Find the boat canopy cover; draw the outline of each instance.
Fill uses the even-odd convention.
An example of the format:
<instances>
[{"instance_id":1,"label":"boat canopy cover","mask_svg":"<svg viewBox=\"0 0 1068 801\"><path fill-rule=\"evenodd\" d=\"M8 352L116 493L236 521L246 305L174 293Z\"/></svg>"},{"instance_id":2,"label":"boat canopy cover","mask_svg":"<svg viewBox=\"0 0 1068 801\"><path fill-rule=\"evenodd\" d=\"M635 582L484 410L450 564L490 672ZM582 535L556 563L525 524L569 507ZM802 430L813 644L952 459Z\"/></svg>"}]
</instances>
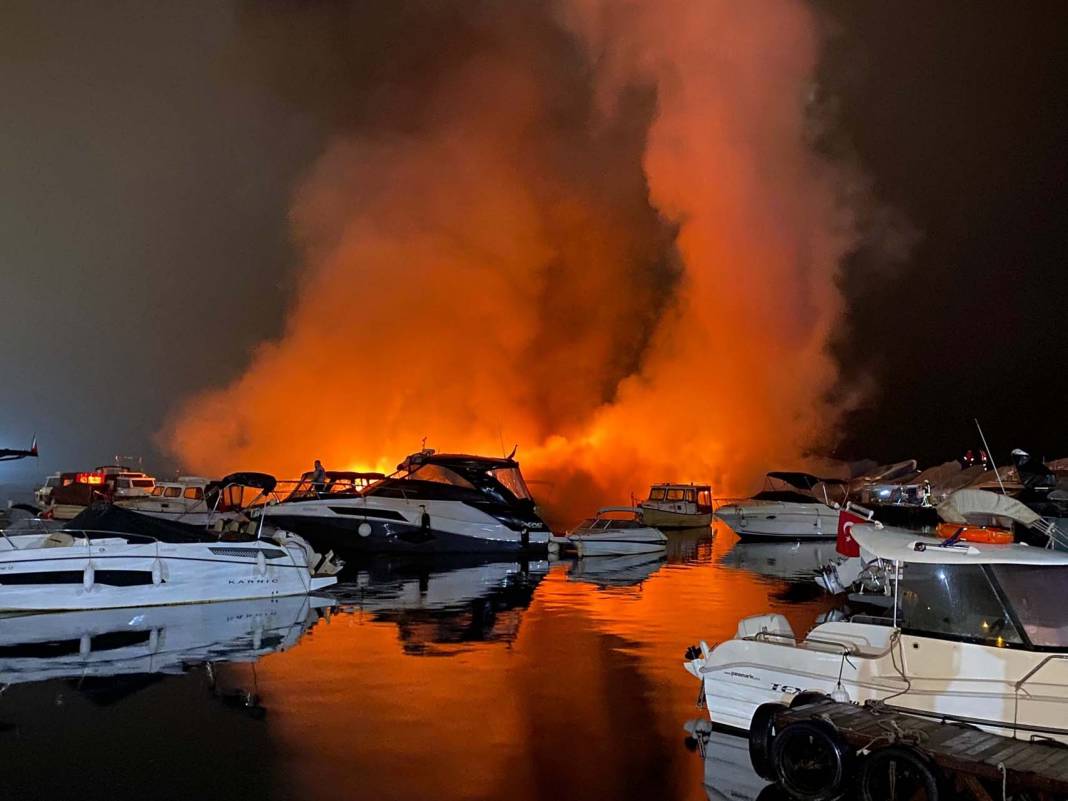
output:
<instances>
[{"instance_id":1,"label":"boat canopy cover","mask_svg":"<svg viewBox=\"0 0 1068 801\"><path fill-rule=\"evenodd\" d=\"M820 484L844 485L848 483L847 481L835 478L821 478L808 473L784 471L774 471L765 474L770 478L778 479L800 489L809 490Z\"/></svg>"},{"instance_id":2,"label":"boat canopy cover","mask_svg":"<svg viewBox=\"0 0 1068 801\"><path fill-rule=\"evenodd\" d=\"M912 483L917 484L921 484L925 481L929 481L933 488L941 488L945 483L961 473L963 469L960 462L956 460L952 460L941 464L927 468L908 481Z\"/></svg>"},{"instance_id":3,"label":"boat canopy cover","mask_svg":"<svg viewBox=\"0 0 1068 801\"><path fill-rule=\"evenodd\" d=\"M268 474L256 472L238 472L227 475L216 481L211 482L206 488L208 492L234 485L245 486L259 489L264 493L270 493L275 488L277 481L275 477Z\"/></svg>"},{"instance_id":4,"label":"boat canopy cover","mask_svg":"<svg viewBox=\"0 0 1068 801\"><path fill-rule=\"evenodd\" d=\"M1007 518L1022 525L1030 527L1042 517L1019 501L1008 496L993 492L975 489L963 489L954 493L936 507L939 515L944 522L963 524L969 523L968 515L993 516Z\"/></svg>"},{"instance_id":5,"label":"boat canopy cover","mask_svg":"<svg viewBox=\"0 0 1068 801\"><path fill-rule=\"evenodd\" d=\"M191 525L138 513L125 508L108 504L97 504L87 508L67 523L63 530L74 532L89 531L91 540L94 534L105 537L107 532L145 536L154 538L162 542L178 543L217 542L219 538L217 534L207 531L204 527Z\"/></svg>"},{"instance_id":6,"label":"boat canopy cover","mask_svg":"<svg viewBox=\"0 0 1068 801\"><path fill-rule=\"evenodd\" d=\"M946 540L928 537L917 537L914 532L903 529L886 527L881 529L873 525L854 524L850 533L862 550L884 560L911 563L946 564L1024 564L1048 566L1068 566L1068 552L1058 551L1021 544L996 545L967 542L946 546Z\"/></svg>"}]
</instances>

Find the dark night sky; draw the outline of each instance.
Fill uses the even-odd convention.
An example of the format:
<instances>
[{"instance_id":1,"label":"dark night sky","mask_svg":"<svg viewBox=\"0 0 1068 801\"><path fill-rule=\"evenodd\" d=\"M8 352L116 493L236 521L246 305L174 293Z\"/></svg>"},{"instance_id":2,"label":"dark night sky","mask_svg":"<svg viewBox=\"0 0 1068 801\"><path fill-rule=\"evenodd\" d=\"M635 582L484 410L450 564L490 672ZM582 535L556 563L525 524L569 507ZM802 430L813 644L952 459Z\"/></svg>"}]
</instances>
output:
<instances>
[{"instance_id":1,"label":"dark night sky","mask_svg":"<svg viewBox=\"0 0 1068 801\"><path fill-rule=\"evenodd\" d=\"M0 482L106 460L115 452L140 454L161 465L153 438L169 408L185 393L219 383L241 369L252 346L279 330L295 260L285 219L294 183L322 149L325 133L310 116L247 74L235 45L235 9L223 2L68 4L28 1L4 4L0 26L0 176L0 386L0 445L23 446L36 430L45 455L38 464L4 465ZM819 2L836 33L826 52L821 82L836 108L830 146L860 163L879 201L917 235L905 261L887 266L881 244L855 254L843 277L849 324L834 346L848 377L868 376L876 389L851 419L838 455L941 461L974 444L971 418L980 417L996 452L1021 444L1048 456L1068 455L1068 432L1060 419L1066 388L1068 270L1066 150L1068 143L1068 39L1058 5L1008 10L997 4Z\"/></svg>"}]
</instances>

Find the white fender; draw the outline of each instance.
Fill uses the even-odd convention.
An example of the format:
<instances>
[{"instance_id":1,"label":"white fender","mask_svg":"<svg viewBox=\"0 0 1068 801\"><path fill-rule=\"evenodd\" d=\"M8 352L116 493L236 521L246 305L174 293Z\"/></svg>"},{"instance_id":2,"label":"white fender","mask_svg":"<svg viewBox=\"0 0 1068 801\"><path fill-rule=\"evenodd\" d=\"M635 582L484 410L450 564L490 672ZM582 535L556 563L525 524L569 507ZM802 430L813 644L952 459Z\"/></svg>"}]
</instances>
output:
<instances>
[{"instance_id":1,"label":"white fender","mask_svg":"<svg viewBox=\"0 0 1068 801\"><path fill-rule=\"evenodd\" d=\"M157 557L152 564L151 573L152 581L153 585L157 586L161 584L163 580L163 567L159 558Z\"/></svg>"},{"instance_id":2,"label":"white fender","mask_svg":"<svg viewBox=\"0 0 1068 801\"><path fill-rule=\"evenodd\" d=\"M265 576L267 571L266 559L261 549L257 554L256 561L256 568L258 573Z\"/></svg>"}]
</instances>

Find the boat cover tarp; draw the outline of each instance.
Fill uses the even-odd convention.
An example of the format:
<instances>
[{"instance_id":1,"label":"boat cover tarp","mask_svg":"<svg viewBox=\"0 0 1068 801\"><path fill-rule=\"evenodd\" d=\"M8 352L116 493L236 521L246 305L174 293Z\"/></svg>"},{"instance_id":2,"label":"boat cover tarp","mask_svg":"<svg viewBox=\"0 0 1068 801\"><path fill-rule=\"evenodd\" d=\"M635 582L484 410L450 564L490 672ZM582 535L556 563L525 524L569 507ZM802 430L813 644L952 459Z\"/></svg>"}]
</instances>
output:
<instances>
[{"instance_id":1,"label":"boat cover tarp","mask_svg":"<svg viewBox=\"0 0 1068 801\"><path fill-rule=\"evenodd\" d=\"M849 483L841 479L833 478L821 478L808 473L785 471L776 471L767 473L768 477L780 480L800 489L809 490L820 484L834 484L841 485Z\"/></svg>"},{"instance_id":2,"label":"boat cover tarp","mask_svg":"<svg viewBox=\"0 0 1068 801\"><path fill-rule=\"evenodd\" d=\"M941 489L944 485L962 472L962 468L961 463L957 460L952 460L941 464L927 468L911 479L911 483L921 484L925 481L929 482L934 490Z\"/></svg>"},{"instance_id":3,"label":"boat cover tarp","mask_svg":"<svg viewBox=\"0 0 1068 801\"><path fill-rule=\"evenodd\" d=\"M217 542L219 538L217 534L200 527L154 517L109 504L97 504L87 508L66 524L64 530L92 532L90 538L97 532L112 532L152 537L163 542L176 543Z\"/></svg>"},{"instance_id":4,"label":"boat cover tarp","mask_svg":"<svg viewBox=\"0 0 1068 801\"><path fill-rule=\"evenodd\" d=\"M969 522L969 516L989 516L1006 518L1025 526L1029 527L1042 518L1038 514L1020 502L1008 496L988 491L971 489L964 489L956 492L936 507L939 515L944 521L951 523L964 524Z\"/></svg>"}]
</instances>

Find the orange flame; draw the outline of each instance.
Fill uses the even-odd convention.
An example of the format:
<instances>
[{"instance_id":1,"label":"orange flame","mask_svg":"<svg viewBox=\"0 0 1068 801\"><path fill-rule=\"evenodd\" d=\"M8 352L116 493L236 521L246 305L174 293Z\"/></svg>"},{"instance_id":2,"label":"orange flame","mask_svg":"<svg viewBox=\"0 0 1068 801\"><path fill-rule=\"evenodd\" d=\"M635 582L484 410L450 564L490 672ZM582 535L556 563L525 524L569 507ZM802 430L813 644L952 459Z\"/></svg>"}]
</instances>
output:
<instances>
[{"instance_id":1,"label":"orange flame","mask_svg":"<svg viewBox=\"0 0 1068 801\"><path fill-rule=\"evenodd\" d=\"M837 412L823 400L837 375L825 344L841 308L833 275L851 239L851 217L837 201L837 174L807 144L806 109L819 47L808 7L795 0L756 3L570 0L561 15L593 70L593 107L583 125L591 161L615 146L612 131L627 130L634 87L655 87L656 109L641 129L636 157L613 153L595 170L570 155L575 145L555 134L560 90L542 75L519 26L504 29L510 45L476 53L441 82L431 102L429 130L394 135L338 134L297 191L291 218L305 255L299 287L281 339L261 345L240 379L185 402L169 423L164 439L190 470L218 473L236 467L296 475L318 457L334 468L390 469L423 441L442 450L499 453L520 442L519 458L543 499L569 508L643 492L651 480L712 481L717 495L746 491L759 472L796 463L806 446L833 431ZM636 195L675 227L667 238L626 211ZM682 272L648 267L666 252Z\"/></svg>"}]
</instances>

